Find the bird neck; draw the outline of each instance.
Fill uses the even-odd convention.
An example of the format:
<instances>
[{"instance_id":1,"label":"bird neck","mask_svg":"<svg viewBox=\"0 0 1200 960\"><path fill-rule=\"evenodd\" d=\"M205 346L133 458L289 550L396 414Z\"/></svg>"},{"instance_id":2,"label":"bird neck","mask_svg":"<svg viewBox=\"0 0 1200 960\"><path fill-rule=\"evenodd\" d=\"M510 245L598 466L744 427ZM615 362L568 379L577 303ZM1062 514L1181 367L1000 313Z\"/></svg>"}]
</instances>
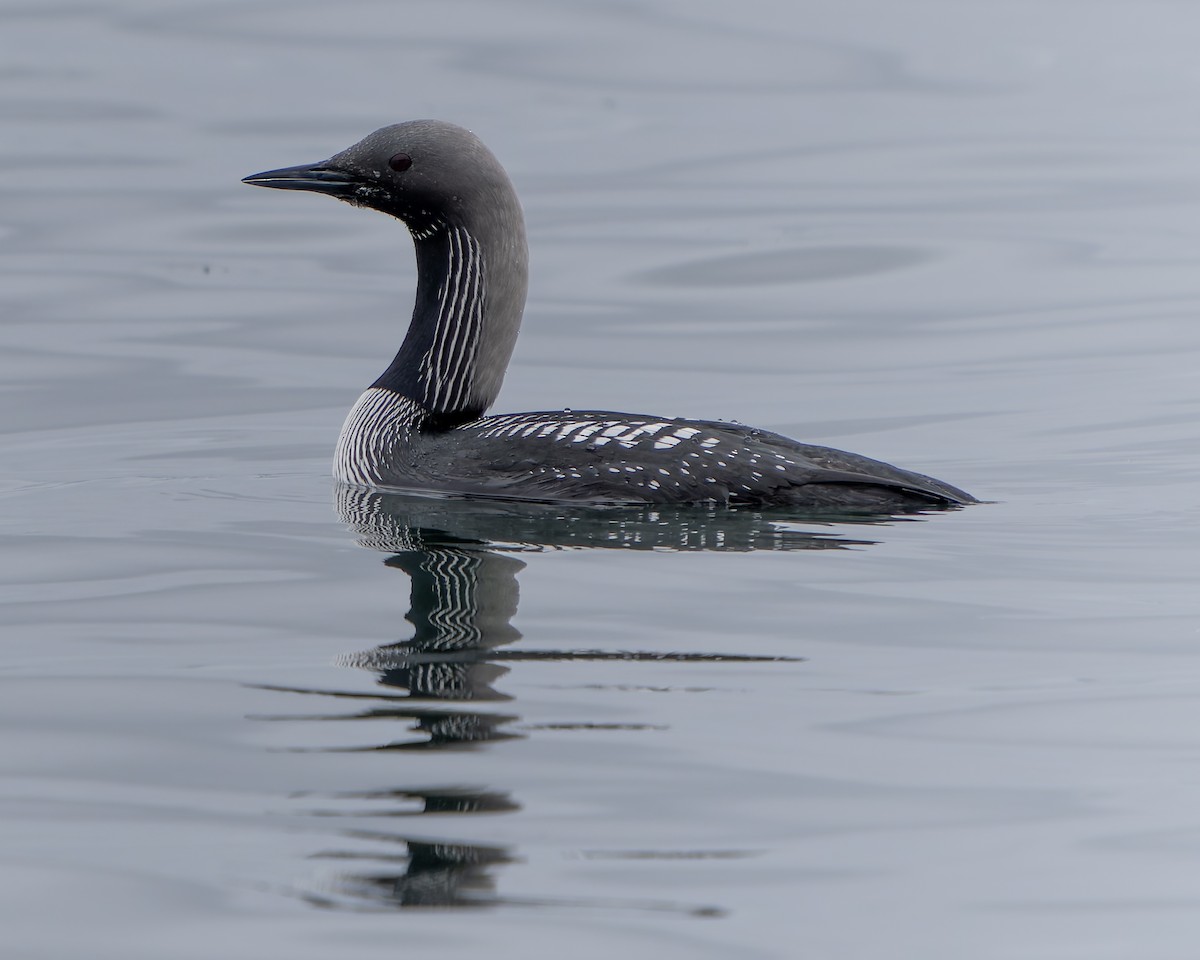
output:
<instances>
[{"instance_id":1,"label":"bird neck","mask_svg":"<svg viewBox=\"0 0 1200 960\"><path fill-rule=\"evenodd\" d=\"M495 401L516 341L525 301L527 278L527 250L520 210L503 225L486 221L467 225L439 221L422 229L410 223L414 241L418 276L414 311L408 332L390 367L372 384L410 397L428 412L430 425L448 428L480 416Z\"/></svg>"}]
</instances>

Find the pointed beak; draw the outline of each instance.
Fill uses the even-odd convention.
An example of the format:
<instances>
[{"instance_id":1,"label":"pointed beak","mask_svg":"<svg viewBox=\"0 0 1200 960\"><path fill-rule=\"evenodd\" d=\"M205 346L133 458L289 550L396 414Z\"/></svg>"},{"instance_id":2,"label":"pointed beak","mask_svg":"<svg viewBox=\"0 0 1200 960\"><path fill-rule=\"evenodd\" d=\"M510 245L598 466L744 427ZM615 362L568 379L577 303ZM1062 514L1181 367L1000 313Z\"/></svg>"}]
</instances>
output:
<instances>
[{"instance_id":1,"label":"pointed beak","mask_svg":"<svg viewBox=\"0 0 1200 960\"><path fill-rule=\"evenodd\" d=\"M259 186L280 189L310 191L343 198L351 196L362 183L358 177L350 172L333 168L323 163L295 166L257 173L243 178L243 183Z\"/></svg>"}]
</instances>

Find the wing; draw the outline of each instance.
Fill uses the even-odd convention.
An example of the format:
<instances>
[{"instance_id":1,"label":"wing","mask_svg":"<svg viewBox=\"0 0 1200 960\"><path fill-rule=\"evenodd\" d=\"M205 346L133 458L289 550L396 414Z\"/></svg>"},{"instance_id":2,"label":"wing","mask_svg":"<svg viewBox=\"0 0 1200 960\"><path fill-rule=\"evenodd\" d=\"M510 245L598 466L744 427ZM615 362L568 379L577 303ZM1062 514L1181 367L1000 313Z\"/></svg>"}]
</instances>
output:
<instances>
[{"instance_id":1,"label":"wing","mask_svg":"<svg viewBox=\"0 0 1200 960\"><path fill-rule=\"evenodd\" d=\"M787 506L916 509L973 502L968 494L928 477L833 448L802 444L778 434L729 423L660 418L599 411L555 411L486 417L451 430L421 434L414 439L411 475L397 478L396 486L427 486L462 494L550 500L566 499L610 503L721 502Z\"/></svg>"}]
</instances>

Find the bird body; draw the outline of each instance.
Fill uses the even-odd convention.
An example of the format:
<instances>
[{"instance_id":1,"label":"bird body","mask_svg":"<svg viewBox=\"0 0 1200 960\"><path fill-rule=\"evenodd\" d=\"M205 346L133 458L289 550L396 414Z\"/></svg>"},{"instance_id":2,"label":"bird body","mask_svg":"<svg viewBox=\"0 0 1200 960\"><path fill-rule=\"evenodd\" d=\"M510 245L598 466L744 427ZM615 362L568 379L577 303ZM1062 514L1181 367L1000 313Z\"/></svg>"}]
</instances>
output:
<instances>
[{"instance_id":1,"label":"bird body","mask_svg":"<svg viewBox=\"0 0 1200 960\"><path fill-rule=\"evenodd\" d=\"M854 454L798 442L778 434L733 423L655 417L603 411L553 411L484 416L499 391L514 346L525 302L528 257L523 219L516 193L501 165L472 133L441 121L414 121L383 128L323 163L268 171L244 179L254 185L319 192L396 216L410 228L419 272L412 320L396 358L350 410L334 458L334 474L340 481L364 487L424 490L454 495L600 503L675 503L704 502L896 512L967 504L975 498L935 479Z\"/></svg>"}]
</instances>

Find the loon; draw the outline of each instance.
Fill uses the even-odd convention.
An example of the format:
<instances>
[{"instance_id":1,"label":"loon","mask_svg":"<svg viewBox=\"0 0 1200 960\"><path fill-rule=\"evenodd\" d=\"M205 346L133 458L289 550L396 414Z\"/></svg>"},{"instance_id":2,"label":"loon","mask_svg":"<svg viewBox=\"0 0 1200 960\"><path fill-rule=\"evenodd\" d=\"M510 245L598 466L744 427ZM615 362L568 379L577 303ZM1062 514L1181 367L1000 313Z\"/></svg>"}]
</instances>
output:
<instances>
[{"instance_id":1,"label":"loon","mask_svg":"<svg viewBox=\"0 0 1200 960\"><path fill-rule=\"evenodd\" d=\"M526 299L528 256L523 216L514 187L498 160L473 133L445 121L417 120L384 127L325 161L256 173L242 181L256 186L321 193L401 219L412 233L417 263L415 305L407 334L390 365L359 398L346 419L336 447L334 477L351 486L513 500L615 504L677 504L698 503L905 513L977 502L969 494L933 478L833 448L800 443L779 434L735 423L572 409L484 416L498 394L514 346Z\"/></svg>"}]
</instances>

